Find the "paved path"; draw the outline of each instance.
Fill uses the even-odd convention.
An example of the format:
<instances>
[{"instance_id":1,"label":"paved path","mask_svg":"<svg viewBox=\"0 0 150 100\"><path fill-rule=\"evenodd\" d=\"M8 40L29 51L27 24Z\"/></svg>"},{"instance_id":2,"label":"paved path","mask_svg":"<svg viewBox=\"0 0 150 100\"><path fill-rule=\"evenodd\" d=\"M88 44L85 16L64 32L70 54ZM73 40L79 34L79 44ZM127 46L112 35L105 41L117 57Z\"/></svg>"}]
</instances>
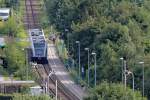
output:
<instances>
[{"instance_id":1,"label":"paved path","mask_svg":"<svg viewBox=\"0 0 150 100\"><path fill-rule=\"evenodd\" d=\"M83 97L85 94L81 87L75 84L73 80L71 78L68 72L59 58L59 56L57 55L55 46L52 44L48 44L48 57L49 63L51 66L52 70L54 70L56 75L63 84L73 93L81 100L83 99Z\"/></svg>"}]
</instances>

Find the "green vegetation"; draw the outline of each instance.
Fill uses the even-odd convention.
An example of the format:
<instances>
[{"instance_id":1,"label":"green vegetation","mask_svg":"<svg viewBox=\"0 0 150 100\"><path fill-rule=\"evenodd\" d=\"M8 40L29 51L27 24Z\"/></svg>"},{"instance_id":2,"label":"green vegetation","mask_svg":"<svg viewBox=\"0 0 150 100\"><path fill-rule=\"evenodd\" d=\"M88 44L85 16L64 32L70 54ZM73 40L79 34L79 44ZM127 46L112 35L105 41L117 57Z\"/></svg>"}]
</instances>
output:
<instances>
[{"instance_id":1,"label":"green vegetation","mask_svg":"<svg viewBox=\"0 0 150 100\"><path fill-rule=\"evenodd\" d=\"M7 64L8 62L7 67L7 69L6 69L10 76L12 74L17 77L20 77L21 79L25 79L26 74L26 70L25 63L26 59L24 51L21 49L20 48L17 44L14 43L16 42L12 42L8 44L8 46L5 51L6 58Z\"/></svg>"},{"instance_id":2,"label":"green vegetation","mask_svg":"<svg viewBox=\"0 0 150 100\"><path fill-rule=\"evenodd\" d=\"M0 94L0 100L53 100L53 99L46 95L33 96L29 95L25 94L27 95L18 94L14 94L10 95L11 94L5 95L7 94L3 95L5 94Z\"/></svg>"},{"instance_id":3,"label":"green vegetation","mask_svg":"<svg viewBox=\"0 0 150 100\"><path fill-rule=\"evenodd\" d=\"M0 7L8 7L6 8L11 7L16 7L16 5L17 5L19 0L0 0Z\"/></svg>"},{"instance_id":4,"label":"green vegetation","mask_svg":"<svg viewBox=\"0 0 150 100\"><path fill-rule=\"evenodd\" d=\"M13 100L52 100L52 98L50 98L50 97L45 95L35 96L26 95L22 95L18 94L20 95L14 95Z\"/></svg>"},{"instance_id":5,"label":"green vegetation","mask_svg":"<svg viewBox=\"0 0 150 100\"><path fill-rule=\"evenodd\" d=\"M60 36L65 42L69 52L70 56L74 58L77 64L78 57L77 52L78 47L75 43L75 41L79 40L81 44L81 66L84 66L87 71L87 54L84 49L86 47L90 47L90 53L94 50L97 54L97 84L100 84L103 80L107 80L109 82L121 82L121 62L120 57L127 57L127 63L128 69L134 73L135 77L135 88L142 91L142 66L137 63L140 61L145 61L145 93L148 98L150 98L150 87L149 83L150 79L149 77L150 71L149 65L150 51L150 43L149 39L150 33L150 15L149 17L150 9L150 0L136 0L137 2L133 0L60 0L45 0L50 23L61 33ZM90 60L92 72L90 73L92 78L93 76L94 72L94 66L92 66L94 62L91 55ZM132 87L132 81L129 77L127 83ZM93 77L90 83L93 85L94 79ZM69 41L69 47L67 46Z\"/></svg>"},{"instance_id":6,"label":"green vegetation","mask_svg":"<svg viewBox=\"0 0 150 100\"><path fill-rule=\"evenodd\" d=\"M3 50L1 50L0 54L2 58L5 58L5 62L7 63L3 66L7 68L1 68L1 71L4 76L8 77L13 74L14 77L17 77L17 79L25 79L26 77L27 65L26 52L27 52L25 48L30 44L26 41L27 39L27 35L24 29L23 23L21 22L23 15L22 9L21 7L23 6L18 7L18 9L15 9L17 5L18 4L23 2L19 2L16 0L2 0L3 2L2 6L5 7L12 7L11 10L13 15L7 20L9 21L1 21L0 24L0 36L4 37L5 39L6 45L7 45L5 49ZM30 77L30 74L29 75Z\"/></svg>"},{"instance_id":7,"label":"green vegetation","mask_svg":"<svg viewBox=\"0 0 150 100\"><path fill-rule=\"evenodd\" d=\"M104 82L102 83L94 88L95 89L90 90L90 95L87 97L83 99L86 100L148 100L145 98L143 98L141 94L139 93L141 92L133 92L133 90L128 88L126 88L126 91L123 85L119 84L113 84L115 83L110 84L106 82Z\"/></svg>"}]
</instances>

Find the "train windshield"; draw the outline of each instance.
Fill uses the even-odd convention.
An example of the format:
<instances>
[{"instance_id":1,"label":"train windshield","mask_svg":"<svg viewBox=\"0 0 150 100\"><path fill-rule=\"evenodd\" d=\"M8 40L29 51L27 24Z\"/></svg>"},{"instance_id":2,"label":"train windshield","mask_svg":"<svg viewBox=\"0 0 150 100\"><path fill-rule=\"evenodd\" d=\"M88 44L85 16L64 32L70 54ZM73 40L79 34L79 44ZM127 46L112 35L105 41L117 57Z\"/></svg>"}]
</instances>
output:
<instances>
[{"instance_id":1,"label":"train windshield","mask_svg":"<svg viewBox=\"0 0 150 100\"><path fill-rule=\"evenodd\" d=\"M34 43L34 45L35 55L39 57L44 56L45 48L45 43Z\"/></svg>"},{"instance_id":2,"label":"train windshield","mask_svg":"<svg viewBox=\"0 0 150 100\"><path fill-rule=\"evenodd\" d=\"M0 13L0 16L8 16L10 14L6 13Z\"/></svg>"},{"instance_id":3,"label":"train windshield","mask_svg":"<svg viewBox=\"0 0 150 100\"><path fill-rule=\"evenodd\" d=\"M45 46L45 43L34 43L34 48L42 48L42 50Z\"/></svg>"}]
</instances>

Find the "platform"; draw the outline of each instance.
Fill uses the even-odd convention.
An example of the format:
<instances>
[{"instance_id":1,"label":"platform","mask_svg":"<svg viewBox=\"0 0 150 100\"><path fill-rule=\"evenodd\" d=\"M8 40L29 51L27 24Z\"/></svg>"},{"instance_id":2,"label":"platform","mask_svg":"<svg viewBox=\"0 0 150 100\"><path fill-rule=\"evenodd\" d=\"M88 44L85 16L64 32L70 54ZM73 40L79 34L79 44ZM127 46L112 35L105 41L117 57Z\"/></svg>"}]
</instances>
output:
<instances>
[{"instance_id":1,"label":"platform","mask_svg":"<svg viewBox=\"0 0 150 100\"><path fill-rule=\"evenodd\" d=\"M81 100L82 100L85 95L84 90L81 88L83 87L81 87L74 83L74 82L71 78L68 71L67 70L65 66L64 68L64 66L60 59L59 58L59 57L56 52L57 51L54 45L52 44L48 44L48 60L50 67L51 65L52 70L54 70L56 75L61 82L73 93Z\"/></svg>"}]
</instances>

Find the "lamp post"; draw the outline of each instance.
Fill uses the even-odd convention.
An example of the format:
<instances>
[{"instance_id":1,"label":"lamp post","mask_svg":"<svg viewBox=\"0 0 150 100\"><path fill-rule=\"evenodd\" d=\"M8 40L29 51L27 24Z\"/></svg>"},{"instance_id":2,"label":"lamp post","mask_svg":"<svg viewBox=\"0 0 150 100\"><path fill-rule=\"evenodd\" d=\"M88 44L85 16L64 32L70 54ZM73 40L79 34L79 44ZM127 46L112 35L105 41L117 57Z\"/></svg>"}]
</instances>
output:
<instances>
[{"instance_id":1,"label":"lamp post","mask_svg":"<svg viewBox=\"0 0 150 100\"><path fill-rule=\"evenodd\" d=\"M47 81L48 79L47 86L47 91L46 91L48 95L49 90L48 86L49 88L49 78L52 77L50 76L56 72L52 71L54 70L50 71L47 78L48 78Z\"/></svg>"},{"instance_id":2,"label":"lamp post","mask_svg":"<svg viewBox=\"0 0 150 100\"><path fill-rule=\"evenodd\" d=\"M58 86L57 78L55 82L56 86L55 84L56 88L56 100L57 100L57 90L58 92L57 84Z\"/></svg>"},{"instance_id":3,"label":"lamp post","mask_svg":"<svg viewBox=\"0 0 150 100\"><path fill-rule=\"evenodd\" d=\"M96 70L96 53L94 52L92 52L92 54L94 57L95 62L94 65L94 71L95 69L94 77L94 81L96 87L96 80L97 82L96 77L96 73L97 75Z\"/></svg>"},{"instance_id":4,"label":"lamp post","mask_svg":"<svg viewBox=\"0 0 150 100\"><path fill-rule=\"evenodd\" d=\"M124 71L124 61L123 57L119 59L122 60L122 68L121 66L122 72L122 83L125 83L123 82L124 78L124 73L123 75Z\"/></svg>"},{"instance_id":5,"label":"lamp post","mask_svg":"<svg viewBox=\"0 0 150 100\"><path fill-rule=\"evenodd\" d=\"M80 70L80 66L81 68L80 63L80 41L76 41L76 44L78 44L78 59L79 63L78 61L79 67L79 80L80 78L80 72L81 74Z\"/></svg>"},{"instance_id":6,"label":"lamp post","mask_svg":"<svg viewBox=\"0 0 150 100\"><path fill-rule=\"evenodd\" d=\"M44 79L43 82L45 87L44 91L46 94L48 90L47 86L48 88L48 82L44 82L46 81ZM31 62L31 64L30 62L31 66L35 69L37 69L37 65L39 64Z\"/></svg>"},{"instance_id":7,"label":"lamp post","mask_svg":"<svg viewBox=\"0 0 150 100\"><path fill-rule=\"evenodd\" d=\"M47 93L48 95L49 91L49 79L53 73L54 74L55 74L54 70L53 70L49 72L48 76L47 89L48 90ZM57 97L58 93L57 95L58 88L57 87L58 82L57 84L57 80L56 78L55 84L56 88L55 86L56 98L56 100L57 100L58 95Z\"/></svg>"},{"instance_id":8,"label":"lamp post","mask_svg":"<svg viewBox=\"0 0 150 100\"><path fill-rule=\"evenodd\" d=\"M142 83L142 91L143 93L142 94L144 98L144 83L145 85L144 79L145 81L144 76L144 62L140 62L138 63L142 65L142 78L143 76Z\"/></svg>"},{"instance_id":9,"label":"lamp post","mask_svg":"<svg viewBox=\"0 0 150 100\"><path fill-rule=\"evenodd\" d=\"M85 48L85 49L88 53L88 87L89 85L90 76L89 73L90 75L89 70L89 48Z\"/></svg>"},{"instance_id":10,"label":"lamp post","mask_svg":"<svg viewBox=\"0 0 150 100\"><path fill-rule=\"evenodd\" d=\"M28 59L27 61L28 57L27 59L28 54L27 56L28 51L27 53L27 48L26 48L21 49L25 52L25 60L26 72L26 80L28 80ZM36 65L37 65L37 64L36 63Z\"/></svg>"},{"instance_id":11,"label":"lamp post","mask_svg":"<svg viewBox=\"0 0 150 100\"><path fill-rule=\"evenodd\" d=\"M127 70L126 66L127 64L125 63L127 63L126 59L123 60L124 66L124 82L125 88L126 90L127 80L127 75L126 74Z\"/></svg>"},{"instance_id":12,"label":"lamp post","mask_svg":"<svg viewBox=\"0 0 150 100\"><path fill-rule=\"evenodd\" d=\"M66 29L65 28L65 32L67 33L67 43L68 53L69 51L69 35L68 31L70 30Z\"/></svg>"},{"instance_id":13,"label":"lamp post","mask_svg":"<svg viewBox=\"0 0 150 100\"><path fill-rule=\"evenodd\" d=\"M132 83L133 93L134 91L134 76L133 72L129 71L127 71L127 75L130 75L131 73L132 77Z\"/></svg>"}]
</instances>

